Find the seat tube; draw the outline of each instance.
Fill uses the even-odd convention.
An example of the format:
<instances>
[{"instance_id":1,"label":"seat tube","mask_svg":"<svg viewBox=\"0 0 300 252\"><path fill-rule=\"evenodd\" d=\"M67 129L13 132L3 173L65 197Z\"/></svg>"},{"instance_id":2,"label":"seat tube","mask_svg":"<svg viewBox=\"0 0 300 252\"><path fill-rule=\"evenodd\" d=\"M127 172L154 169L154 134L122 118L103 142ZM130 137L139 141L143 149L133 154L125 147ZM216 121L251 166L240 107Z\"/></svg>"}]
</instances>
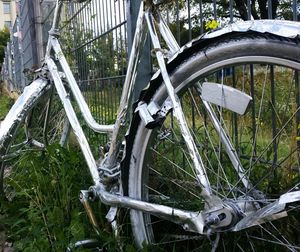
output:
<instances>
[{"instance_id":1,"label":"seat tube","mask_svg":"<svg viewBox=\"0 0 300 252\"><path fill-rule=\"evenodd\" d=\"M148 27L152 42L156 52L156 56L161 72L162 77L168 93L173 105L173 112L176 119L178 120L181 132L185 142L194 165L194 169L197 179L199 183L202 188L201 194L208 204L212 203L212 198L217 198L212 193L211 187L207 175L205 167L192 136L190 131L186 120L184 116L180 101L171 82L170 78L167 71L165 62L158 37L156 33L152 15L151 10L147 10L145 14L146 19Z\"/></svg>"}]
</instances>

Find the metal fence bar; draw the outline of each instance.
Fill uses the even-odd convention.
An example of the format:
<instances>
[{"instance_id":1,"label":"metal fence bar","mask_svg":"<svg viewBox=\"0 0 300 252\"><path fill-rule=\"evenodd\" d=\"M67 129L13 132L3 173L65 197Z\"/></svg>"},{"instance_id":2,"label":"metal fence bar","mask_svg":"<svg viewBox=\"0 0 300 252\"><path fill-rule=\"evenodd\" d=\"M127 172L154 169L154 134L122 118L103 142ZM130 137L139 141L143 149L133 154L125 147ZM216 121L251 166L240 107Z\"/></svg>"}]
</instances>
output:
<instances>
[{"instance_id":1,"label":"metal fence bar","mask_svg":"<svg viewBox=\"0 0 300 252\"><path fill-rule=\"evenodd\" d=\"M127 48L126 28L127 24L124 7L126 7L126 0L114 1L110 0L96 1L92 0L83 4L75 3L69 3L66 20L63 26L62 32L67 35L71 29L75 30L72 35L64 36L66 38L63 44L69 44L71 61L75 66L71 66L74 70L78 80L79 85L91 109L92 113L100 123L107 123L114 119L121 92L122 84L124 80L126 70Z\"/></svg>"},{"instance_id":2,"label":"metal fence bar","mask_svg":"<svg viewBox=\"0 0 300 252\"><path fill-rule=\"evenodd\" d=\"M292 5L293 11L292 9L293 15L293 19L294 21L298 21L299 20L298 15L299 15L298 10L298 6L299 6L297 2L297 0L293 0Z\"/></svg>"},{"instance_id":3,"label":"metal fence bar","mask_svg":"<svg viewBox=\"0 0 300 252\"><path fill-rule=\"evenodd\" d=\"M252 19L251 6L251 0L247 0L247 16L248 20L251 20Z\"/></svg>"},{"instance_id":4,"label":"metal fence bar","mask_svg":"<svg viewBox=\"0 0 300 252\"><path fill-rule=\"evenodd\" d=\"M62 39L66 49L70 63L80 86L97 119L103 123L113 120L120 95L124 78L126 73L127 55L130 50L135 27L135 22L140 0L89 0L83 3L68 2L64 15L64 21L61 26L63 33ZM214 19L221 25L241 19L263 18L263 10L258 4L254 5L252 0L242 1L238 0L220 1L207 1L203 0L195 1L188 0L184 2L176 0L174 4L169 4L160 7L165 15L179 44L183 45L189 40L196 37L210 29L207 24ZM11 76L6 78L10 78L14 84L16 89L22 89L30 80L24 79L24 69L31 69L38 66L41 57L36 49L41 42L36 42L36 17L37 13L36 0L21 0L19 17L13 28L12 33L16 34L20 30L23 35L22 40L12 36L11 47L11 52L7 52L4 66L8 68L9 57L11 57ZM295 21L299 20L299 5L297 0L291 0L290 9L286 8L286 1L279 0L278 7L274 1L267 0L267 18L289 18ZM139 92L149 81L152 71L152 64L149 51L150 43L149 39L146 41L137 78L138 87L134 97L138 97ZM45 47L53 14L54 2L43 0L41 5L43 33L42 38L44 47Z\"/></svg>"},{"instance_id":5,"label":"metal fence bar","mask_svg":"<svg viewBox=\"0 0 300 252\"><path fill-rule=\"evenodd\" d=\"M23 86L25 85L25 80L23 70L22 47L22 43L20 37L20 33L19 18L17 18L13 30L14 34L17 34L17 36L13 38L13 46L14 54L13 52L15 65L15 79L14 77L16 91L21 91Z\"/></svg>"}]
</instances>

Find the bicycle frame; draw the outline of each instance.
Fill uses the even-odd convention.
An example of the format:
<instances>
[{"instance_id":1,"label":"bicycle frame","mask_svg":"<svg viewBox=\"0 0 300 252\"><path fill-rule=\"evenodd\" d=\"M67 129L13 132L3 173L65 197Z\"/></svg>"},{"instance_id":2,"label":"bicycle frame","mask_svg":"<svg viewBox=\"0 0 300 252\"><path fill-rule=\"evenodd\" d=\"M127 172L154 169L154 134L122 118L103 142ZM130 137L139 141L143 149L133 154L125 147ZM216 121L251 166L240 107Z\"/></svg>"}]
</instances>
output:
<instances>
[{"instance_id":1,"label":"bicycle frame","mask_svg":"<svg viewBox=\"0 0 300 252\"><path fill-rule=\"evenodd\" d=\"M131 98L136 74L136 70L142 43L142 39L145 34L145 19L155 49L161 72L173 105L174 114L180 123L183 136L191 154L197 176L203 188L203 196L208 197L212 194L203 164L197 152L196 146L188 129L181 107L179 100L172 85L167 72L162 51L160 45L153 23L153 15L151 11L153 7L150 2L145 1L145 11L144 8L144 2L141 2L136 31L133 42L133 48L129 60L128 69L116 121L114 125L100 125L96 123L91 114L77 85L74 77L62 52L55 32L57 27L59 14L61 6L58 1L53 23L53 27L49 33L49 40L45 60L54 81L54 83L66 110L69 119L76 136L80 139L79 142L82 142L82 149L89 166L95 184L99 183L98 171L95 164L92 160L87 141L84 139L83 134L80 129L79 122L73 119L76 117L71 105L66 98L67 95L64 89L54 62L50 57L50 52L52 48L61 65L68 81L73 94L88 125L96 132L112 132L112 139L110 149L105 163L106 169L112 169L117 165L116 160L116 156L118 152L118 148L124 136L123 125L128 115L128 104L131 104ZM160 17L159 22L162 33L171 50L171 53L178 51L179 47L171 33Z\"/></svg>"},{"instance_id":2,"label":"bicycle frame","mask_svg":"<svg viewBox=\"0 0 300 252\"><path fill-rule=\"evenodd\" d=\"M181 126L181 131L190 152L191 157L194 162L195 171L198 181L202 186L203 196L210 204L217 199L212 194L211 190L204 166L198 152L184 117L180 102L173 87L167 72L164 57L154 25L154 16L152 10L154 7L151 1L142 1L140 6L132 49L129 59L128 68L116 121L114 125L100 125L94 120L84 99L79 89L75 79L64 56L58 40L58 35L57 31L62 3L57 0L52 29L49 32L49 38L46 52L45 61L54 84L65 110L69 121L83 153L87 163L94 182L94 189L103 203L114 206L131 208L158 215L162 217L176 222L186 226L189 230L202 233L204 224L202 217L199 213L188 212L160 205L152 204L107 192L105 186L102 182L96 163L91 151L87 140L83 132L61 78L54 61L50 55L53 50L58 61L59 61L75 100L78 104L84 119L93 131L112 134L110 149L100 169L111 176L115 176L119 173L117 161L117 155L126 131L126 122L128 118L130 107L127 105L132 103L132 99L138 61L144 38L148 29L156 54L162 75L172 102L173 111ZM160 32L168 46L172 55L180 49L172 34L160 16L155 10L156 21L159 25Z\"/></svg>"}]
</instances>

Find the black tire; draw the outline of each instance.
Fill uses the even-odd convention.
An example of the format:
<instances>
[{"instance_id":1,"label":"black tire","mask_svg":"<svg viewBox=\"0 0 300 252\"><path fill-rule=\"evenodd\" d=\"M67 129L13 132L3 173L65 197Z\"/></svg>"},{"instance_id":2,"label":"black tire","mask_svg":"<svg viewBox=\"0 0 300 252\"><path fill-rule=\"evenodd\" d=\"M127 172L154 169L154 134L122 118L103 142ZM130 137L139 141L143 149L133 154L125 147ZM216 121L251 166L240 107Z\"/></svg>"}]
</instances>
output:
<instances>
[{"instance_id":1,"label":"black tire","mask_svg":"<svg viewBox=\"0 0 300 252\"><path fill-rule=\"evenodd\" d=\"M266 196L266 202L270 202L289 190L297 190L300 179L299 125L300 117L298 110L300 103L298 73L300 69L300 53L299 40L283 38L272 35L249 32L221 37L209 44L205 42L196 43L169 65L169 76L182 102L183 109L200 154L207 169L207 173L214 193L224 200L235 202L240 198L252 200L261 207L262 203L245 189L236 174L220 140L212 125L195 85L206 80L232 86L252 96L253 99L244 115L240 116L228 110L213 106L214 111L223 118L223 126L228 132L228 136L235 148L252 184ZM146 128L137 114L134 119L127 148L130 165L128 179L128 195L133 198L193 211L201 211L205 204L200 195L201 190L191 171L191 161L175 120L170 112L162 125L152 130ZM246 229L240 232L231 232L229 228L221 231L211 230L221 235L218 244L219 251L263 251L273 249L275 251L300 250L299 232L300 214L291 210L300 206L297 204L289 207L289 217ZM213 243L208 237L189 232L185 232L181 226L135 210L131 210L131 218L133 234L138 247L141 248L146 245L163 248L167 251L209 251ZM161 106L168 96L159 76L141 98L147 102L154 101Z\"/></svg>"}]
</instances>

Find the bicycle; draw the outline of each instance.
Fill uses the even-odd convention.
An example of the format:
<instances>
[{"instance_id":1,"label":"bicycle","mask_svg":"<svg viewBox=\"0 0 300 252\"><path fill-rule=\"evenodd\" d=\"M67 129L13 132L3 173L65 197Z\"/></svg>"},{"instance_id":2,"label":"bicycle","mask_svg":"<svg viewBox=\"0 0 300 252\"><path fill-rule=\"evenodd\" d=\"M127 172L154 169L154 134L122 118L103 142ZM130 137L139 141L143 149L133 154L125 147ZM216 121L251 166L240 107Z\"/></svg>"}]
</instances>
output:
<instances>
[{"instance_id":1,"label":"bicycle","mask_svg":"<svg viewBox=\"0 0 300 252\"><path fill-rule=\"evenodd\" d=\"M230 249L263 250L266 244L271 248L295 251L300 249L300 240L292 234L298 228L300 195L299 186L299 139L298 134L300 122L300 95L298 81L298 72L300 65L299 35L300 27L299 23L275 20L251 21L230 25L225 28L208 33L180 48L153 2L146 0L141 2L134 39L116 122L112 125L99 125L94 119L78 87L58 41L58 27L62 1L57 0L53 24L49 34L44 66L35 72L39 75L24 91L1 124L0 132L1 176L2 193L6 194L5 181L12 172L5 172L6 162L28 148L43 149L51 137L57 138L57 133L48 132L51 112L47 110L42 134L30 129L31 114L36 103L55 88L63 105L67 118L58 137L62 145L66 142L71 127L77 139L89 168L94 184L87 190L81 191L80 198L92 223L97 231L97 224L89 206L89 201L98 199L111 207L106 217L116 230L118 225L116 221L117 208L129 208L133 235L138 249L146 244L164 246L174 249L203 250ZM149 31L159 69L152 79L147 89L142 92L139 101L135 103L130 126L126 127L131 113L132 95L140 51L145 33ZM110 134L109 148L100 165L96 163L73 107L65 86L70 89L86 122L93 131ZM18 144L13 143L18 130L25 128L25 140ZM168 48L167 52L161 46L157 29ZM33 135L40 135L39 140L35 139ZM58 63L63 71L58 71ZM127 131L126 144L123 143ZM276 93L275 88L281 91Z\"/></svg>"}]
</instances>

